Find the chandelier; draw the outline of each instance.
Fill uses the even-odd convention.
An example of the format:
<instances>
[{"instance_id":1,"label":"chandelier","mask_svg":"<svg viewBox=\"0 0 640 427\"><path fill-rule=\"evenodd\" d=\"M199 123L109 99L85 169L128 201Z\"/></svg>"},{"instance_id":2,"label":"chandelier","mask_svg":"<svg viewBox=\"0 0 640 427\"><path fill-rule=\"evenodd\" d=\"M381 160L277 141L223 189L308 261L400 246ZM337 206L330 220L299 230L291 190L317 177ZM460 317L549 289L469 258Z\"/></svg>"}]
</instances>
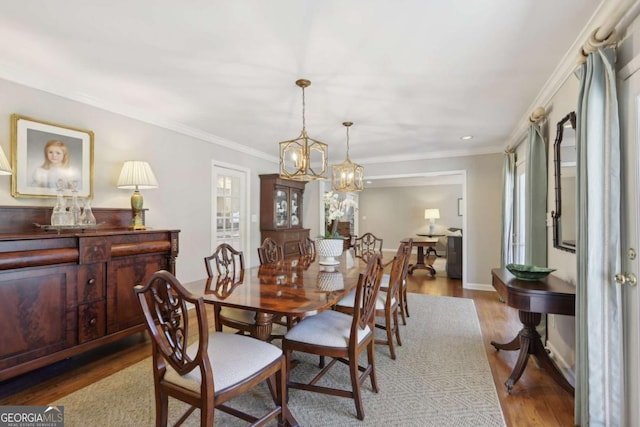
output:
<instances>
[{"instance_id":1,"label":"chandelier","mask_svg":"<svg viewBox=\"0 0 640 427\"><path fill-rule=\"evenodd\" d=\"M362 191L364 187L363 181L364 169L362 166L352 162L349 156L349 128L354 124L351 122L344 122L343 124L347 130L347 152L346 159L341 164L333 165L331 166L332 172L332 190L340 192L353 192Z\"/></svg>"},{"instance_id":2,"label":"chandelier","mask_svg":"<svg viewBox=\"0 0 640 427\"><path fill-rule=\"evenodd\" d=\"M296 85L302 88L302 122L303 126L300 135L294 139L281 142L279 144L280 177L287 179L299 181L309 181L322 179L326 179L327 167L328 148L327 144L321 142L311 138L306 134L305 111L305 102L304 89L312 84L309 80L301 79L296 81Z\"/></svg>"}]
</instances>

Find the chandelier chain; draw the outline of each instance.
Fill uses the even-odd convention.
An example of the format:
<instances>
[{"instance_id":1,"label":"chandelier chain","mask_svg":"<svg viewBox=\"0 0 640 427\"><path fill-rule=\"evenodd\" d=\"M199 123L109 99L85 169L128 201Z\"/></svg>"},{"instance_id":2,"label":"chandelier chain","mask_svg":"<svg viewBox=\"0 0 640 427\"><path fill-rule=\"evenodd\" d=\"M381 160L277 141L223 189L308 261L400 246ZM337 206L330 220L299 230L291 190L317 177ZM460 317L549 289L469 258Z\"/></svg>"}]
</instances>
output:
<instances>
[{"instance_id":1,"label":"chandelier chain","mask_svg":"<svg viewBox=\"0 0 640 427\"><path fill-rule=\"evenodd\" d=\"M350 148L349 143L349 128L347 125L347 158L349 158L349 146Z\"/></svg>"},{"instance_id":2,"label":"chandelier chain","mask_svg":"<svg viewBox=\"0 0 640 427\"><path fill-rule=\"evenodd\" d=\"M305 95L305 89L306 88L302 87L302 115L303 131L307 130L306 129L305 108L306 110Z\"/></svg>"}]
</instances>

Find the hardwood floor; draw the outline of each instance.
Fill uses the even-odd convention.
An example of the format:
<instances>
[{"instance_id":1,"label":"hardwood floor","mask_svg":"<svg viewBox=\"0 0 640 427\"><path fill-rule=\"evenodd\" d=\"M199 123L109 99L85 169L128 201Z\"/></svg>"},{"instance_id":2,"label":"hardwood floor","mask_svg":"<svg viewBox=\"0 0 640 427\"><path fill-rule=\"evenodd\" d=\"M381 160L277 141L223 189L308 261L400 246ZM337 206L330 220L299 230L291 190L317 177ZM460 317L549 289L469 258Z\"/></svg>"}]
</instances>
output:
<instances>
[{"instance_id":1,"label":"hardwood floor","mask_svg":"<svg viewBox=\"0 0 640 427\"><path fill-rule=\"evenodd\" d=\"M469 298L474 300L480 321L484 341L495 384L506 422L508 427L537 426L572 426L574 399L531 360L521 378L515 386L512 396L507 393L504 384L516 362L517 352L497 351L489 344L491 340L505 342L512 339L520 329L517 311L500 302L495 292L474 291L462 289L461 281L438 277L432 278L425 270L418 270L408 277L408 291L425 294ZM0 405L44 405L150 356L150 345L144 337L138 335L19 377L0 383Z\"/></svg>"}]
</instances>

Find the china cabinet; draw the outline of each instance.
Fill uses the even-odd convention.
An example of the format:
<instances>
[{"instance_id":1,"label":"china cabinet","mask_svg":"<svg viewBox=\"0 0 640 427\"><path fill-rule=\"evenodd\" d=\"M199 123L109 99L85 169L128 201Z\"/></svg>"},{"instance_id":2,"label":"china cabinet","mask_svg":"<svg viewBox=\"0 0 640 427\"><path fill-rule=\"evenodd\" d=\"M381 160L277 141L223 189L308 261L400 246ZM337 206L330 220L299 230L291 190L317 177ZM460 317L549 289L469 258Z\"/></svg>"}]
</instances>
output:
<instances>
[{"instance_id":1,"label":"china cabinet","mask_svg":"<svg viewBox=\"0 0 640 427\"><path fill-rule=\"evenodd\" d=\"M268 237L274 239L279 245L283 246L285 257L299 256L298 242L309 236L309 229L303 228L303 196L306 183L283 179L277 174L260 175L261 184L260 197L260 217L261 241Z\"/></svg>"}]
</instances>

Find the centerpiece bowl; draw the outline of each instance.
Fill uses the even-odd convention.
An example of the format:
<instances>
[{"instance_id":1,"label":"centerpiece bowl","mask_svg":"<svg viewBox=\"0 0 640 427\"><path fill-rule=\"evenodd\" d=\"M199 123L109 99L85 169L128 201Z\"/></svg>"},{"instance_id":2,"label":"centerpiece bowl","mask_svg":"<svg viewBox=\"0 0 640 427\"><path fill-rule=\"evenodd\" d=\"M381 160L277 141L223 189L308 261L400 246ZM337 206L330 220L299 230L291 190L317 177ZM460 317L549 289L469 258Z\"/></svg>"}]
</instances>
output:
<instances>
[{"instance_id":1,"label":"centerpiece bowl","mask_svg":"<svg viewBox=\"0 0 640 427\"><path fill-rule=\"evenodd\" d=\"M555 270L555 269L545 267L541 267L533 265L519 264L506 264L506 269L513 274L516 278L520 280L535 281L541 279L545 277Z\"/></svg>"}]
</instances>

